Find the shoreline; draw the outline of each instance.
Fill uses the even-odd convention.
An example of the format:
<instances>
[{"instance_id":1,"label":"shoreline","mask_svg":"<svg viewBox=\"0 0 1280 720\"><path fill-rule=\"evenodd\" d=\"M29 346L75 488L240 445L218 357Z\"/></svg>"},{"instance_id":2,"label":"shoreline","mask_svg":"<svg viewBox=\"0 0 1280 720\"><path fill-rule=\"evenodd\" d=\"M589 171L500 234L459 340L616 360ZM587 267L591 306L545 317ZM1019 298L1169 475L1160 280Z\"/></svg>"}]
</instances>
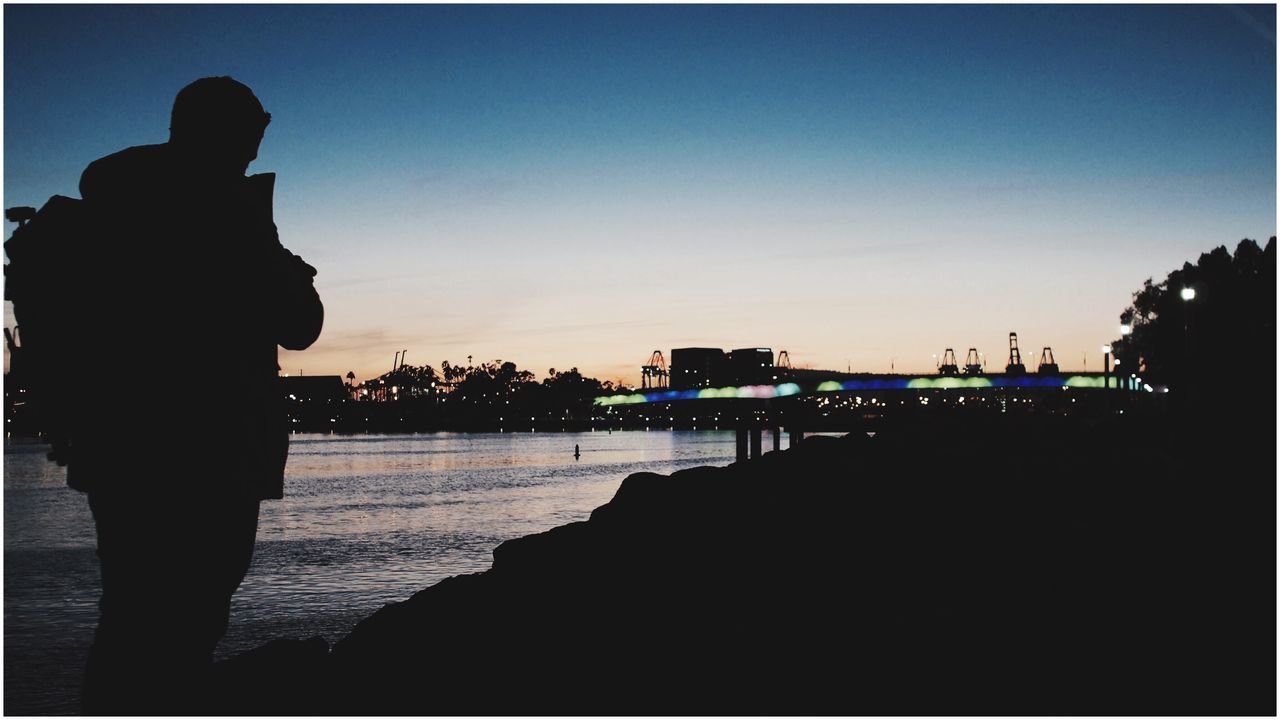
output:
<instances>
[{"instance_id":1,"label":"shoreline","mask_svg":"<svg viewBox=\"0 0 1280 720\"><path fill-rule=\"evenodd\" d=\"M221 676L246 711L403 714L1270 714L1274 707L1274 632L1274 563L1274 434L1235 435L1250 445L1226 459L1188 439L1231 438L1220 429L1181 434L1172 423L1144 426L1117 418L1104 422L1010 422L978 427L950 424L805 440L798 447L730 465L631 475L590 519L500 544L489 571L449 578L371 615L331 648L322 640L279 640L220 665Z\"/></svg>"}]
</instances>

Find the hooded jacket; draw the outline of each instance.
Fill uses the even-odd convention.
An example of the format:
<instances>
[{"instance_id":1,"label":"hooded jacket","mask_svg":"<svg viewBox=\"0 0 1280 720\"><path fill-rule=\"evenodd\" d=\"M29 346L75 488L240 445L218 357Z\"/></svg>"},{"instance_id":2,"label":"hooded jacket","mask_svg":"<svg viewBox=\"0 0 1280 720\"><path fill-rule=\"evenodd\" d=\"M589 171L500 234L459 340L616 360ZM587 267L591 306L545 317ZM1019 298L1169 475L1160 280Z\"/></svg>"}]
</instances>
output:
<instances>
[{"instance_id":1,"label":"hooded jacket","mask_svg":"<svg viewBox=\"0 0 1280 720\"><path fill-rule=\"evenodd\" d=\"M73 487L94 492L123 491L163 492L174 483L195 483L208 488L235 487L264 499L282 497L288 429L278 375L277 348L303 350L319 338L324 310L313 284L315 270L281 245L271 211L272 174L214 180L189 167L170 143L129 148L89 164L79 184L90 236L83 241L68 279L92 302L84 307L79 350L94 358L102 380L85 387L72 423L72 458L68 478Z\"/></svg>"}]
</instances>

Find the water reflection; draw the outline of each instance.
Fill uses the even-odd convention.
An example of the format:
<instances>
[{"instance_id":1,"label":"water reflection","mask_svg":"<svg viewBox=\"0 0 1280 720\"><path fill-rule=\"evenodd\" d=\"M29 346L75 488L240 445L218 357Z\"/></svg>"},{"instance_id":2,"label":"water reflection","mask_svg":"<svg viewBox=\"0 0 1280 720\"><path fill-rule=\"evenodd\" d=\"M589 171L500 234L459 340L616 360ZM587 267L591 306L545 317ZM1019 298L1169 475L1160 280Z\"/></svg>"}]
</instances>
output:
<instances>
[{"instance_id":1,"label":"water reflection","mask_svg":"<svg viewBox=\"0 0 1280 720\"><path fill-rule=\"evenodd\" d=\"M230 628L218 655L232 655L273 638L322 635L334 641L385 603L401 600L447 576L484 571L492 564L492 549L503 541L588 518L592 509L609 501L624 477L638 471L668 472L698 465L724 465L733 461L734 433L725 431L382 435L370 436L298 435L292 440L284 500L264 502L254 563L235 597ZM4 461L6 713L72 713L84 654L93 631L99 589L92 522L84 496L65 488L65 471L44 460L44 446L6 441Z\"/></svg>"}]
</instances>

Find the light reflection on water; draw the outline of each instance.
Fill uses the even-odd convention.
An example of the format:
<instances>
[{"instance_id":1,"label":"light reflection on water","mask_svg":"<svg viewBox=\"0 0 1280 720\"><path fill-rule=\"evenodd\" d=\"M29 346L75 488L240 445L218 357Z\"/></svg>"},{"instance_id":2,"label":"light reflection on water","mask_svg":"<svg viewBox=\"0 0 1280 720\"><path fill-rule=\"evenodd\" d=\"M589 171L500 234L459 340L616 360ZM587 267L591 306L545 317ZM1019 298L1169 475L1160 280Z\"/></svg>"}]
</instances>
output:
<instances>
[{"instance_id":1,"label":"light reflection on water","mask_svg":"<svg viewBox=\"0 0 1280 720\"><path fill-rule=\"evenodd\" d=\"M321 635L334 642L384 603L402 600L448 576L483 571L492 564L492 550L503 541L589 518L591 510L609 501L625 476L642 470L663 473L699 465L724 465L733 461L734 433L725 431L378 435L356 436L296 435L291 443L284 500L263 503L254 562L233 603L231 624L218 655L229 656L276 638ZM5 622L5 714L73 713L84 653L92 636L99 590L92 523L84 496L65 487L65 471L44 460L45 447L6 441L4 458ZM581 447L581 459L574 461L574 444Z\"/></svg>"}]
</instances>

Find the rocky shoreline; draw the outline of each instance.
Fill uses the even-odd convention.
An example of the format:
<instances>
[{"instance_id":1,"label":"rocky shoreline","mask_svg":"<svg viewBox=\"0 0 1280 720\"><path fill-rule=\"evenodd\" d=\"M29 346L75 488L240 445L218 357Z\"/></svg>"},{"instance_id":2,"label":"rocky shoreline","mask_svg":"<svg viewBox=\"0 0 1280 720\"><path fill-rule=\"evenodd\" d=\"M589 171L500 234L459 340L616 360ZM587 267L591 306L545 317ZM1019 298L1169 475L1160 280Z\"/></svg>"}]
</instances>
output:
<instances>
[{"instance_id":1,"label":"rocky shoreline","mask_svg":"<svg viewBox=\"0 0 1280 720\"><path fill-rule=\"evenodd\" d=\"M590 519L501 544L487 572L450 578L373 614L337 643L280 640L219 665L211 709L227 714L496 715L565 714L903 715L1275 714L1275 448L1273 427L1248 436L1181 432L1171 423L1120 417L1097 421L1064 418L931 424L804 440L798 447L734 465L632 475Z\"/></svg>"}]
</instances>

